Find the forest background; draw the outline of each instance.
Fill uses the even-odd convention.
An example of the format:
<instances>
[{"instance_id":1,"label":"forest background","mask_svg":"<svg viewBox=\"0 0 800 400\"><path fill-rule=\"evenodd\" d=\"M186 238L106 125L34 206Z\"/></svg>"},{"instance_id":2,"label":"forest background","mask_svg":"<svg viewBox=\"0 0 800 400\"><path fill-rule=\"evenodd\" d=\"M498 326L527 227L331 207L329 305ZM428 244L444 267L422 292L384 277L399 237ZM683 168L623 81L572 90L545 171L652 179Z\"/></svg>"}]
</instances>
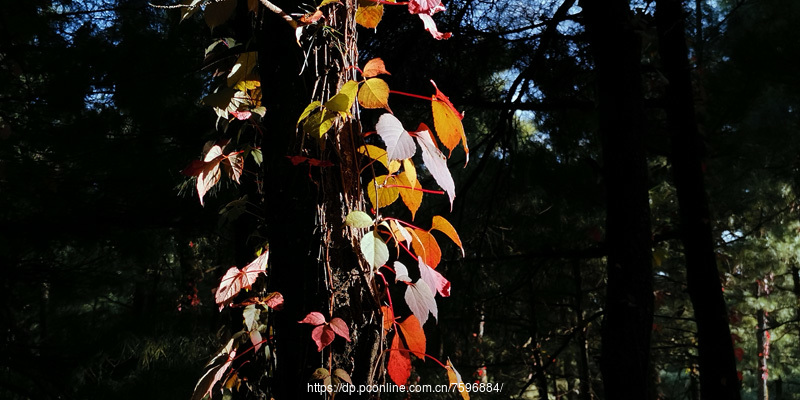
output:
<instances>
[{"instance_id":1,"label":"forest background","mask_svg":"<svg viewBox=\"0 0 800 400\"><path fill-rule=\"evenodd\" d=\"M465 168L457 149L450 164L458 195L447 217L458 230L465 252L443 243L440 270L451 282L452 295L439 300L439 320L425 325L428 355L451 360L466 382L503 382L502 393L472 393L473 398L603 399L622 386L658 399L697 399L714 384L703 381L718 372L729 389L733 370L745 399L800 399L800 224L797 195L800 185L800 139L797 112L800 84L790 55L800 53L800 37L792 26L800 16L800 3L790 0L622 1L598 11L594 1L449 0L435 18L439 31L453 33L448 40L434 40L418 20L388 5L378 29L359 29L359 65L379 56L392 74L384 79L400 91L432 95L431 78L463 114L473 159ZM246 189L224 179L200 204L184 168L199 157L203 142L218 140L216 114L202 101L210 92L213 70L204 67L204 49L217 37L236 29L219 23L212 31L201 12L181 21L181 10L157 8L142 1L34 1L6 3L0 16L0 294L0 397L7 399L189 399L209 357L217 353L233 316L219 312L212 293L231 264L243 266L242 235L252 229L252 210L235 206ZM414 360L412 379L420 383L447 383L445 372L430 361ZM392 108L412 117L427 111L414 100L392 95ZM449 211L445 196L430 196L433 207L419 210L416 221ZM285 11L302 15L317 7L286 2ZM371 130L379 114L364 113L361 122ZM312 166L293 166L312 183ZM295 92L263 93L273 99L291 98ZM626 346L645 358L628 359ZM430 177L422 185L437 187ZM267 208L265 214L288 211Z\"/></svg>"}]
</instances>

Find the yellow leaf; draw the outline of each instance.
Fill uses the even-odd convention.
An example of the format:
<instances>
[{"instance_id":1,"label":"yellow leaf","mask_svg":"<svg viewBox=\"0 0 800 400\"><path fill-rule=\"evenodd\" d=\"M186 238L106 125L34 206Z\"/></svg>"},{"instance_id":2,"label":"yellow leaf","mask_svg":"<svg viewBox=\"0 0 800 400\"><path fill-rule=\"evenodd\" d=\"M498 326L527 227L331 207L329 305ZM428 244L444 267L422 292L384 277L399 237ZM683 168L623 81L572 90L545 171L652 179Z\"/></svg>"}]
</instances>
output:
<instances>
[{"instance_id":1,"label":"yellow leaf","mask_svg":"<svg viewBox=\"0 0 800 400\"><path fill-rule=\"evenodd\" d=\"M391 75L386 69L383 60L380 58L375 58L368 61L364 67L362 71L362 76L366 78L374 77L378 75L383 74Z\"/></svg>"},{"instance_id":2,"label":"yellow leaf","mask_svg":"<svg viewBox=\"0 0 800 400\"><path fill-rule=\"evenodd\" d=\"M306 118L311 114L311 112L315 110L321 106L321 102L319 101L314 101L308 105L302 113L297 122L298 127L300 123L300 122Z\"/></svg>"},{"instance_id":3,"label":"yellow leaf","mask_svg":"<svg viewBox=\"0 0 800 400\"><path fill-rule=\"evenodd\" d=\"M318 7L319 8L320 8L329 4L336 3L340 3L340 1L338 0L322 0L322 1Z\"/></svg>"},{"instance_id":4,"label":"yellow leaf","mask_svg":"<svg viewBox=\"0 0 800 400\"><path fill-rule=\"evenodd\" d=\"M416 169L414 165L412 160L406 158L403 162L403 166L408 180L411 184L410 186L416 188L417 186L417 176Z\"/></svg>"},{"instance_id":5,"label":"yellow leaf","mask_svg":"<svg viewBox=\"0 0 800 400\"><path fill-rule=\"evenodd\" d=\"M358 148L358 152L380 163L388 169L388 165L387 154L386 150L376 146L372 145L366 145Z\"/></svg>"},{"instance_id":6,"label":"yellow leaf","mask_svg":"<svg viewBox=\"0 0 800 400\"><path fill-rule=\"evenodd\" d=\"M376 28L383 16L383 4L373 2L368 0L358 0L358 7L356 13L356 22L360 25L366 28Z\"/></svg>"},{"instance_id":7,"label":"yellow leaf","mask_svg":"<svg viewBox=\"0 0 800 400\"><path fill-rule=\"evenodd\" d=\"M390 173L394 173L398 171L402 165L399 160L391 160L389 163L387 168Z\"/></svg>"},{"instance_id":8,"label":"yellow leaf","mask_svg":"<svg viewBox=\"0 0 800 400\"><path fill-rule=\"evenodd\" d=\"M462 253L462 257L465 255L463 246L458 234L453 226L444 218L438 215L435 215L432 220L432 225L431 230L437 230L445 234L456 244L460 247Z\"/></svg>"},{"instance_id":9,"label":"yellow leaf","mask_svg":"<svg viewBox=\"0 0 800 400\"><path fill-rule=\"evenodd\" d=\"M388 84L380 78L373 78L365 80L358 92L358 100L360 105L366 108L384 108L391 112L388 104L389 90Z\"/></svg>"},{"instance_id":10,"label":"yellow leaf","mask_svg":"<svg viewBox=\"0 0 800 400\"><path fill-rule=\"evenodd\" d=\"M227 21L233 14L236 8L237 0L224 0L211 3L206 6L204 12L204 18L207 24L212 30L216 27L221 25Z\"/></svg>"},{"instance_id":11,"label":"yellow leaf","mask_svg":"<svg viewBox=\"0 0 800 400\"><path fill-rule=\"evenodd\" d=\"M253 90L260 87L260 81L256 80L244 80L237 83L234 88L240 91Z\"/></svg>"},{"instance_id":12,"label":"yellow leaf","mask_svg":"<svg viewBox=\"0 0 800 400\"><path fill-rule=\"evenodd\" d=\"M408 172L407 170L397 175L396 180L398 185L409 187L407 188L397 188L401 197L403 202L412 214L412 221L415 217L415 214L421 204L423 196L423 192L418 190L408 189L413 188L416 182L412 183L408 176Z\"/></svg>"},{"instance_id":13,"label":"yellow leaf","mask_svg":"<svg viewBox=\"0 0 800 400\"><path fill-rule=\"evenodd\" d=\"M458 145L460 141L463 141L466 150L466 138L463 126L461 120L445 102L437 100L431 100L435 131L442 143L449 149L451 155L453 149Z\"/></svg>"},{"instance_id":14,"label":"yellow leaf","mask_svg":"<svg viewBox=\"0 0 800 400\"><path fill-rule=\"evenodd\" d=\"M352 107L355 100L358 89L358 83L352 80L345 83L336 95L327 101L324 105L327 109L333 112L343 112L348 113Z\"/></svg>"},{"instance_id":15,"label":"yellow leaf","mask_svg":"<svg viewBox=\"0 0 800 400\"><path fill-rule=\"evenodd\" d=\"M377 177L367 185L367 193L371 203L376 209L388 206L389 205L396 201L399 196L399 190L395 187L384 187L387 185L396 185L396 178L392 176L382 175Z\"/></svg>"},{"instance_id":16,"label":"yellow leaf","mask_svg":"<svg viewBox=\"0 0 800 400\"><path fill-rule=\"evenodd\" d=\"M431 233L427 231L416 229L412 229L414 239L412 242L412 248L418 257L422 257L425 264L435 269L438 265L441 259L441 252L438 243Z\"/></svg>"},{"instance_id":17,"label":"yellow leaf","mask_svg":"<svg viewBox=\"0 0 800 400\"><path fill-rule=\"evenodd\" d=\"M312 135L316 135L320 138L322 138L326 132L330 129L337 116L337 114L331 112L326 109L322 111L314 113L308 117L303 125L304 132Z\"/></svg>"},{"instance_id":18,"label":"yellow leaf","mask_svg":"<svg viewBox=\"0 0 800 400\"><path fill-rule=\"evenodd\" d=\"M451 386L455 386L458 390L462 396L463 400L470 400L469 394L460 375L453 365L451 361L448 359L446 368L449 382Z\"/></svg>"}]
</instances>

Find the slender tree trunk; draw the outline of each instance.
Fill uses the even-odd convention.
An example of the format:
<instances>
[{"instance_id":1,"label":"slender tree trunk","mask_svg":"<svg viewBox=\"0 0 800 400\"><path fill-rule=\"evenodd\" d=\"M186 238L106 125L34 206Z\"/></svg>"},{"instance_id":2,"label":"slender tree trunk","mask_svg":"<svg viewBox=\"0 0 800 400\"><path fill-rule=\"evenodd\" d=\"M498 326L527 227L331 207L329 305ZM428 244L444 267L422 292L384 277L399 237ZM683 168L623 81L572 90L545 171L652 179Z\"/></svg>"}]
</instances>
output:
<instances>
[{"instance_id":1,"label":"slender tree trunk","mask_svg":"<svg viewBox=\"0 0 800 400\"><path fill-rule=\"evenodd\" d=\"M609 1L583 0L582 4L595 60L598 92L599 130L602 143L607 200L606 242L608 250L607 295L602 335L602 349L600 365L603 376L606 399L649 399L653 396L650 362L650 342L653 319L653 292L650 213L647 180L646 154L643 144L643 107L640 66L641 45L639 37L630 22L630 10L627 1L617 0Z\"/></svg>"},{"instance_id":2,"label":"slender tree trunk","mask_svg":"<svg viewBox=\"0 0 800 400\"><path fill-rule=\"evenodd\" d=\"M768 366L767 362L769 355L769 351L770 341L767 323L767 312L763 309L757 310L757 338L758 360L758 367L757 371L758 377L757 400L769 400L768 381ZM770 281L769 277L766 277L757 283L756 293L757 298L764 297L769 294L769 289Z\"/></svg>"},{"instance_id":3,"label":"slender tree trunk","mask_svg":"<svg viewBox=\"0 0 800 400\"><path fill-rule=\"evenodd\" d=\"M575 295L574 308L576 316L576 325L582 328L576 336L576 340L578 345L578 374L579 378L578 399L583 400L593 400L589 363L588 344L587 333L588 327L584 321L584 313L582 305L583 301L582 280L580 265L577 261L573 261L573 276L575 287Z\"/></svg>"},{"instance_id":4,"label":"slender tree trunk","mask_svg":"<svg viewBox=\"0 0 800 400\"><path fill-rule=\"evenodd\" d=\"M695 114L684 27L682 3L677 0L658 0L656 14L659 36L659 50L664 73L669 82L666 93L667 123L671 139L671 161L678 200L681 225L681 236L686 257L688 291L694 308L698 332L701 399L740 399L739 385L728 321L728 314L716 265L709 207L702 173L701 144Z\"/></svg>"}]
</instances>

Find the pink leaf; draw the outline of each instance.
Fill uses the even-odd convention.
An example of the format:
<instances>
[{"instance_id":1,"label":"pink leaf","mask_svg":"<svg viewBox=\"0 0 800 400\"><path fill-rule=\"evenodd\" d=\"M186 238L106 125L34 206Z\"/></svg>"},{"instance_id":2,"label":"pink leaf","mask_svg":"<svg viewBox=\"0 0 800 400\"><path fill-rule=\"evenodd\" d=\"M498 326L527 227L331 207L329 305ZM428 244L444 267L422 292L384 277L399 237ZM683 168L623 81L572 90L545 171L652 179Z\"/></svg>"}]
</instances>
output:
<instances>
[{"instance_id":1,"label":"pink leaf","mask_svg":"<svg viewBox=\"0 0 800 400\"><path fill-rule=\"evenodd\" d=\"M302 320L298 322L301 323L306 323L314 325L314 326L326 324L327 322L325 318L321 313L317 312L311 312Z\"/></svg>"},{"instance_id":2,"label":"pink leaf","mask_svg":"<svg viewBox=\"0 0 800 400\"><path fill-rule=\"evenodd\" d=\"M447 165L446 159L442 152L437 147L428 130L416 131L416 139L422 150L422 157L425 165L441 188L446 191L450 199L452 209L453 202L455 197L455 185Z\"/></svg>"},{"instance_id":3,"label":"pink leaf","mask_svg":"<svg viewBox=\"0 0 800 400\"><path fill-rule=\"evenodd\" d=\"M376 130L386 144L388 161L407 159L413 157L416 152L416 147L413 140L407 131L403 127L400 121L391 114L382 114L376 126Z\"/></svg>"},{"instance_id":4,"label":"pink leaf","mask_svg":"<svg viewBox=\"0 0 800 400\"><path fill-rule=\"evenodd\" d=\"M329 325L325 324L324 325L320 325L313 329L311 335L312 340L315 342L318 348L318 351L320 351L327 346L334 340L335 334L332 328Z\"/></svg>"},{"instance_id":5,"label":"pink leaf","mask_svg":"<svg viewBox=\"0 0 800 400\"><path fill-rule=\"evenodd\" d=\"M424 263L422 257L419 257L419 261L420 277L429 287L434 295L438 292L443 297L450 297L450 282L437 271Z\"/></svg>"},{"instance_id":6,"label":"pink leaf","mask_svg":"<svg viewBox=\"0 0 800 400\"><path fill-rule=\"evenodd\" d=\"M330 326L334 333L342 337L349 342L351 341L350 337L349 328L346 322L340 318L333 318L330 323Z\"/></svg>"},{"instance_id":7,"label":"pink leaf","mask_svg":"<svg viewBox=\"0 0 800 400\"><path fill-rule=\"evenodd\" d=\"M441 0L410 0L408 3L408 9L411 14L423 14L432 15L437 12L445 10Z\"/></svg>"},{"instance_id":8,"label":"pink leaf","mask_svg":"<svg viewBox=\"0 0 800 400\"><path fill-rule=\"evenodd\" d=\"M249 335L251 342L254 346L254 351L258 351L262 345L263 340L261 335L259 331L258 330L254 330L249 332Z\"/></svg>"},{"instance_id":9,"label":"pink leaf","mask_svg":"<svg viewBox=\"0 0 800 400\"><path fill-rule=\"evenodd\" d=\"M269 294L265 300L267 306L275 310L281 310L283 307L284 299L281 293L277 292L274 292Z\"/></svg>"},{"instance_id":10,"label":"pink leaf","mask_svg":"<svg viewBox=\"0 0 800 400\"><path fill-rule=\"evenodd\" d=\"M219 286L216 292L215 299L221 310L226 305L230 303L234 297L243 289L249 289L256 280L259 274L266 273L266 266L268 261L269 251L265 249L262 254L241 270L234 266L229 269L223 277Z\"/></svg>"},{"instance_id":11,"label":"pink leaf","mask_svg":"<svg viewBox=\"0 0 800 400\"><path fill-rule=\"evenodd\" d=\"M436 40L449 39L453 34L449 32L439 32L437 27L431 15L422 13L417 15L423 22L425 28Z\"/></svg>"},{"instance_id":12,"label":"pink leaf","mask_svg":"<svg viewBox=\"0 0 800 400\"><path fill-rule=\"evenodd\" d=\"M405 300L413 314L418 318L420 325L424 325L427 320L429 313L432 313L434 317L438 319L438 309L434 297L434 293L424 280L420 279L415 283L408 285L405 295Z\"/></svg>"}]
</instances>

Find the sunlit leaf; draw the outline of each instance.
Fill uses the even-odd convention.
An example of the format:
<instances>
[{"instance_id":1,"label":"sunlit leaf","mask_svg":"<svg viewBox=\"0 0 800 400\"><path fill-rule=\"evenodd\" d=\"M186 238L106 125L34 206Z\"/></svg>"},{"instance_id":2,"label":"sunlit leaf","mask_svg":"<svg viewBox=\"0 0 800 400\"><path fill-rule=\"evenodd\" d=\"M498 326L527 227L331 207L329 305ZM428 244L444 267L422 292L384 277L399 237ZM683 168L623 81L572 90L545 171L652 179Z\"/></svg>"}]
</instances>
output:
<instances>
[{"instance_id":1,"label":"sunlit leaf","mask_svg":"<svg viewBox=\"0 0 800 400\"><path fill-rule=\"evenodd\" d=\"M389 259L389 253L388 248L383 240L378 233L374 231L371 231L363 236L360 242L360 247L362 254L373 269L381 268Z\"/></svg>"},{"instance_id":2,"label":"sunlit leaf","mask_svg":"<svg viewBox=\"0 0 800 400\"><path fill-rule=\"evenodd\" d=\"M411 136L403 127L401 122L391 114L387 113L380 116L376 126L376 130L378 134L383 140L386 145L387 156L388 160L398 160L407 159L413 157L416 152L416 146Z\"/></svg>"},{"instance_id":3,"label":"sunlit leaf","mask_svg":"<svg viewBox=\"0 0 800 400\"><path fill-rule=\"evenodd\" d=\"M424 280L431 290L434 295L438 293L443 297L449 297L451 284L447 279L442 276L439 272L425 264L420 256L418 262L420 273L420 279Z\"/></svg>"},{"instance_id":4,"label":"sunlit leaf","mask_svg":"<svg viewBox=\"0 0 800 400\"><path fill-rule=\"evenodd\" d=\"M321 102L319 101L313 101L305 108L301 115L298 119L297 124L295 124L299 126L300 122L307 118L310 114L321 106Z\"/></svg>"},{"instance_id":5,"label":"sunlit leaf","mask_svg":"<svg viewBox=\"0 0 800 400\"><path fill-rule=\"evenodd\" d=\"M346 322L340 318L332 318L330 325L335 334L343 338L349 342L351 341L350 337L349 328Z\"/></svg>"},{"instance_id":6,"label":"sunlit leaf","mask_svg":"<svg viewBox=\"0 0 800 400\"><path fill-rule=\"evenodd\" d=\"M236 355L236 349L232 348L235 338L231 338L226 345L206 366L205 372L196 385L190 400L201 400L207 396L211 397L213 387L220 381L227 371Z\"/></svg>"},{"instance_id":7,"label":"sunlit leaf","mask_svg":"<svg viewBox=\"0 0 800 400\"><path fill-rule=\"evenodd\" d=\"M261 310L254 304L246 306L243 312L244 323L248 331L252 331L253 329L257 328L257 324L259 319L260 313Z\"/></svg>"},{"instance_id":8,"label":"sunlit leaf","mask_svg":"<svg viewBox=\"0 0 800 400\"><path fill-rule=\"evenodd\" d=\"M425 263L432 268L436 268L441 260L441 250L435 238L429 231L413 229L414 239L412 242L412 248L417 255L422 258Z\"/></svg>"},{"instance_id":9,"label":"sunlit leaf","mask_svg":"<svg viewBox=\"0 0 800 400\"><path fill-rule=\"evenodd\" d=\"M385 333L388 333L392 328L395 319L394 314L391 307L387 306L381 306L381 310L383 317L383 326Z\"/></svg>"},{"instance_id":10,"label":"sunlit leaf","mask_svg":"<svg viewBox=\"0 0 800 400\"><path fill-rule=\"evenodd\" d=\"M413 188L417 188L418 186L416 167L411 159L404 159L402 162L406 178Z\"/></svg>"},{"instance_id":11,"label":"sunlit leaf","mask_svg":"<svg viewBox=\"0 0 800 400\"><path fill-rule=\"evenodd\" d=\"M313 311L308 314L304 319L297 323L303 323L310 324L315 326L320 325L327 323L326 319L325 319L324 315L319 312Z\"/></svg>"},{"instance_id":12,"label":"sunlit leaf","mask_svg":"<svg viewBox=\"0 0 800 400\"><path fill-rule=\"evenodd\" d=\"M395 282L406 282L411 283L411 278L409 277L409 273L407 268L404 264L399 261L394 261L393 266L395 273Z\"/></svg>"},{"instance_id":13,"label":"sunlit leaf","mask_svg":"<svg viewBox=\"0 0 800 400\"><path fill-rule=\"evenodd\" d=\"M356 22L360 25L366 28L376 28L383 16L383 6L382 4L367 0L358 0L358 7L356 11Z\"/></svg>"},{"instance_id":14,"label":"sunlit leaf","mask_svg":"<svg viewBox=\"0 0 800 400\"><path fill-rule=\"evenodd\" d=\"M359 104L365 108L384 108L389 111L391 111L388 104L389 90L388 84L380 78L372 78L366 80L361 86L358 92L358 98Z\"/></svg>"},{"instance_id":15,"label":"sunlit leaf","mask_svg":"<svg viewBox=\"0 0 800 400\"><path fill-rule=\"evenodd\" d=\"M375 160L382 164L384 167L388 168L388 161L387 157L386 150L376 146L372 145L365 145L358 148L357 151L362 154L365 155L371 159Z\"/></svg>"},{"instance_id":16,"label":"sunlit leaf","mask_svg":"<svg viewBox=\"0 0 800 400\"><path fill-rule=\"evenodd\" d=\"M367 213L358 210L354 210L349 213L346 218L345 222L347 226L358 228L367 228L373 225L374 221Z\"/></svg>"},{"instance_id":17,"label":"sunlit leaf","mask_svg":"<svg viewBox=\"0 0 800 400\"><path fill-rule=\"evenodd\" d=\"M264 251L261 255L241 270L234 266L229 269L223 277L215 295L215 300L218 305L220 310L226 305L230 303L234 297L243 289L249 289L261 273L266 274L266 267L269 255L269 251Z\"/></svg>"},{"instance_id":18,"label":"sunlit leaf","mask_svg":"<svg viewBox=\"0 0 800 400\"><path fill-rule=\"evenodd\" d=\"M431 230L437 230L445 234L460 248L462 253L462 257L466 256L465 255L464 249L458 234L453 226L445 218L438 215L435 215L432 219L432 225Z\"/></svg>"},{"instance_id":19,"label":"sunlit leaf","mask_svg":"<svg viewBox=\"0 0 800 400\"><path fill-rule=\"evenodd\" d=\"M408 285L404 298L411 311L419 319L420 325L424 325L428 318L428 313L433 314L434 318L438 319L438 308L432 291L425 281L420 279L416 282Z\"/></svg>"},{"instance_id":20,"label":"sunlit leaf","mask_svg":"<svg viewBox=\"0 0 800 400\"><path fill-rule=\"evenodd\" d=\"M448 358L447 363L447 367L446 367L449 383L451 386L455 386L461 394L463 400L469 400L470 398L469 393L466 388L463 381L461 376L458 372L454 367L451 361Z\"/></svg>"},{"instance_id":21,"label":"sunlit leaf","mask_svg":"<svg viewBox=\"0 0 800 400\"><path fill-rule=\"evenodd\" d=\"M461 142L463 144L467 160L469 159L469 151L466 137L462 122L463 116L453 105L447 97L438 88L433 80L430 81L435 86L436 93L432 98L431 103L435 129L438 136L442 143L449 149L451 155L453 149Z\"/></svg>"},{"instance_id":22,"label":"sunlit leaf","mask_svg":"<svg viewBox=\"0 0 800 400\"><path fill-rule=\"evenodd\" d=\"M451 208L455 197L455 185L447 165L446 158L436 146L428 131L423 130L416 133L417 142L422 150L422 156L424 164L441 188L445 190L450 198Z\"/></svg>"},{"instance_id":23,"label":"sunlit leaf","mask_svg":"<svg viewBox=\"0 0 800 400\"><path fill-rule=\"evenodd\" d=\"M322 138L327 131L331 128L338 115L326 109L312 114L308 117L303 125L303 130L304 132L316 137Z\"/></svg>"},{"instance_id":24,"label":"sunlit leaf","mask_svg":"<svg viewBox=\"0 0 800 400\"><path fill-rule=\"evenodd\" d=\"M421 359L425 359L426 347L426 338L420 322L414 315L411 315L407 318L398 324L404 340L409 350L415 355Z\"/></svg>"},{"instance_id":25,"label":"sunlit leaf","mask_svg":"<svg viewBox=\"0 0 800 400\"><path fill-rule=\"evenodd\" d=\"M370 201L374 208L382 208L390 205L396 201L399 195L399 191L398 188L391 185L397 185L397 179L393 176L382 175L377 177L372 181L367 184L367 194Z\"/></svg>"},{"instance_id":26,"label":"sunlit leaf","mask_svg":"<svg viewBox=\"0 0 800 400\"><path fill-rule=\"evenodd\" d=\"M437 27L431 15L425 14L417 14L422 21L426 30L431 34L433 38L438 40L449 39L453 34L449 32L440 32Z\"/></svg>"},{"instance_id":27,"label":"sunlit leaf","mask_svg":"<svg viewBox=\"0 0 800 400\"><path fill-rule=\"evenodd\" d=\"M366 78L374 77L378 75L383 74L391 75L386 69L383 60L380 58L373 58L367 62L362 71L362 76Z\"/></svg>"},{"instance_id":28,"label":"sunlit leaf","mask_svg":"<svg viewBox=\"0 0 800 400\"><path fill-rule=\"evenodd\" d=\"M396 181L399 186L405 186L397 188L403 202L412 214L412 220L414 219L417 211L421 205L423 197L423 192L418 190L408 189L415 187L416 182L411 182L408 176L408 168L402 173L398 174L396 177Z\"/></svg>"},{"instance_id":29,"label":"sunlit leaf","mask_svg":"<svg viewBox=\"0 0 800 400\"><path fill-rule=\"evenodd\" d=\"M320 325L316 327L312 330L311 337L317 346L317 351L322 351L322 349L330 344L335 339L335 334L333 330L329 325L325 324L326 325Z\"/></svg>"},{"instance_id":30,"label":"sunlit leaf","mask_svg":"<svg viewBox=\"0 0 800 400\"><path fill-rule=\"evenodd\" d=\"M403 386L407 384L411 371L411 361L410 356L406 351L401 351L401 343L399 335L396 333L393 338L389 353L387 368L388 374L391 380L398 386Z\"/></svg>"},{"instance_id":31,"label":"sunlit leaf","mask_svg":"<svg viewBox=\"0 0 800 400\"><path fill-rule=\"evenodd\" d=\"M358 83L352 80L345 83L341 88L337 94L327 101L324 105L326 109L335 112L344 112L348 113L352 107L355 100L358 89Z\"/></svg>"},{"instance_id":32,"label":"sunlit leaf","mask_svg":"<svg viewBox=\"0 0 800 400\"><path fill-rule=\"evenodd\" d=\"M408 0L408 9L411 14L423 14L432 15L437 12L444 10L444 8L442 5L442 0Z\"/></svg>"}]
</instances>

